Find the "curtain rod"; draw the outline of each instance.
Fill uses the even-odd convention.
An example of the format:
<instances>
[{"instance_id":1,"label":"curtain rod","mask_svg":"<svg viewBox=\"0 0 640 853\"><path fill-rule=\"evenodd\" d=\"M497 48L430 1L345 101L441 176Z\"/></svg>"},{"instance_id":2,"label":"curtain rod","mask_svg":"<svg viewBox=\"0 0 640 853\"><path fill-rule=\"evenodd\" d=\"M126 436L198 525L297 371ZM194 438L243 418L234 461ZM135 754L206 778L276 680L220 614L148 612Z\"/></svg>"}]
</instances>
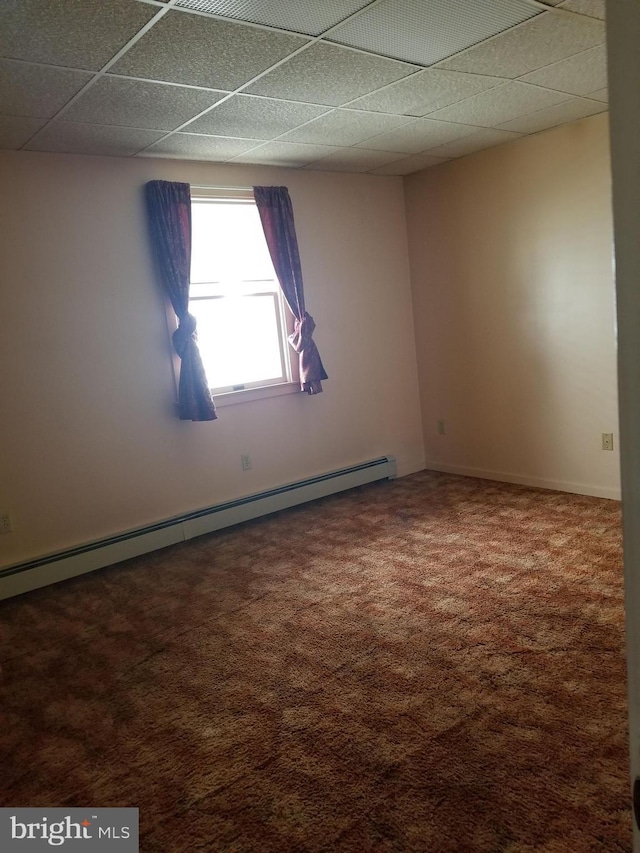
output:
<instances>
[{"instance_id":1,"label":"curtain rod","mask_svg":"<svg viewBox=\"0 0 640 853\"><path fill-rule=\"evenodd\" d=\"M191 184L190 186L194 189L199 190L214 190L237 191L253 191L254 187L252 186L248 187L232 186L222 186L200 185Z\"/></svg>"}]
</instances>

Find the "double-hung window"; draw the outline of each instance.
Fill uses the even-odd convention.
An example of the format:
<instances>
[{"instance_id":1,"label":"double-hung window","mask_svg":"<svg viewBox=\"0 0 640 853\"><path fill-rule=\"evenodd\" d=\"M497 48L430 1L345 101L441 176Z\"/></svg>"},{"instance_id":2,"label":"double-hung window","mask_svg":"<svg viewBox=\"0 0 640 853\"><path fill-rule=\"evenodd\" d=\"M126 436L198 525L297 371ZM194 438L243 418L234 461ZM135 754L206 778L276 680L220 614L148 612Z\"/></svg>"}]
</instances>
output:
<instances>
[{"instance_id":1,"label":"double-hung window","mask_svg":"<svg viewBox=\"0 0 640 853\"><path fill-rule=\"evenodd\" d=\"M192 249L189 311L196 317L198 325L198 344L210 387L215 394L282 385L293 381L289 344L286 340L291 316L285 304L267 247L259 214L251 193L235 194L231 197L208 197L192 191Z\"/></svg>"}]
</instances>

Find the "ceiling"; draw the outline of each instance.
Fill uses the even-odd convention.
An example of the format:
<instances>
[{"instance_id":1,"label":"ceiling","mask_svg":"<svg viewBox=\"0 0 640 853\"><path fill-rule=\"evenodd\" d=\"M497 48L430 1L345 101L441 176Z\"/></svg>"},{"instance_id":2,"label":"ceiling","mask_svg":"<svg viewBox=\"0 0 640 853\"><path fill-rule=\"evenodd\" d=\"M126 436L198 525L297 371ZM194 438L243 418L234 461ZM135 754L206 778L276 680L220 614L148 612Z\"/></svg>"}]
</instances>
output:
<instances>
[{"instance_id":1,"label":"ceiling","mask_svg":"<svg viewBox=\"0 0 640 853\"><path fill-rule=\"evenodd\" d=\"M165 157L220 162L280 165L297 168L401 175L607 110L604 0L349 0L57 0L2 0L0 7L0 148L138 157Z\"/></svg>"}]
</instances>

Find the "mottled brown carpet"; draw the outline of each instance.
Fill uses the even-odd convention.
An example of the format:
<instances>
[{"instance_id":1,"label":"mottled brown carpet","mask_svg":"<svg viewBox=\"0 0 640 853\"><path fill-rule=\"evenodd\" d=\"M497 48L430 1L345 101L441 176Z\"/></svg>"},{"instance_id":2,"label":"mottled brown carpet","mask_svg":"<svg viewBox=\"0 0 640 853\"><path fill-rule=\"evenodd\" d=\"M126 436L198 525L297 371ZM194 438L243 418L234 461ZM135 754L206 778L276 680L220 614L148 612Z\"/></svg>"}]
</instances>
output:
<instances>
[{"instance_id":1,"label":"mottled brown carpet","mask_svg":"<svg viewBox=\"0 0 640 853\"><path fill-rule=\"evenodd\" d=\"M388 483L379 483L149 555L0 605L3 658L1 804L17 806L139 806L143 853L339 851L424 851L428 853L627 853L631 850L619 507L616 502L425 472Z\"/></svg>"}]
</instances>

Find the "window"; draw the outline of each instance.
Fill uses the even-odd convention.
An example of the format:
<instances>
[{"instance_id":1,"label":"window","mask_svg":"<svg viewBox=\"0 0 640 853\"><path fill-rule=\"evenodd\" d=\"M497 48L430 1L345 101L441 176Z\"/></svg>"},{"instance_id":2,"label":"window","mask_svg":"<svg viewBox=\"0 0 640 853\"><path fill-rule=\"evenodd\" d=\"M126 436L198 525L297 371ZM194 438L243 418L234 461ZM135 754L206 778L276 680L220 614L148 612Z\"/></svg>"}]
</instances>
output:
<instances>
[{"instance_id":1,"label":"window","mask_svg":"<svg viewBox=\"0 0 640 853\"><path fill-rule=\"evenodd\" d=\"M198 344L210 387L216 394L290 383L293 379L287 339L289 312L285 305L265 240L259 214L252 197L212 198L192 196L192 249L189 311L196 317L198 325Z\"/></svg>"}]
</instances>

